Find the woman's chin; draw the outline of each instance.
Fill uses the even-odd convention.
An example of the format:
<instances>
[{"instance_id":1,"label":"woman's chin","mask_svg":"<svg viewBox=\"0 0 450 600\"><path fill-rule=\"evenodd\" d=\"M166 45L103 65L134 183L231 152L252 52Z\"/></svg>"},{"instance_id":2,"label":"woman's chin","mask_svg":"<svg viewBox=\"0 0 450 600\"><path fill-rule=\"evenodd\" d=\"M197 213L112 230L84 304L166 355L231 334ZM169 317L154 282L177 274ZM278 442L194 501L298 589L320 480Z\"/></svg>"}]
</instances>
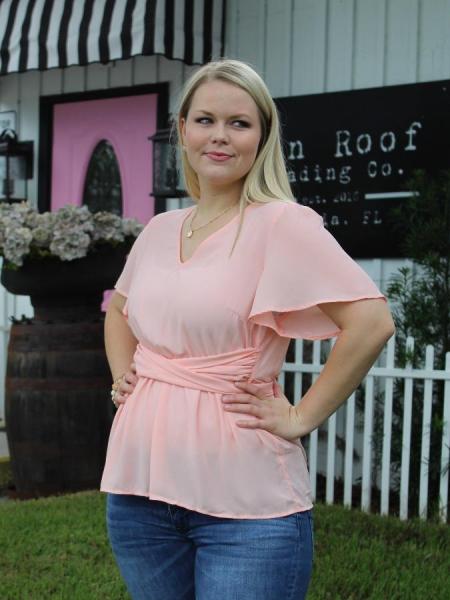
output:
<instances>
[{"instance_id":1,"label":"woman's chin","mask_svg":"<svg viewBox=\"0 0 450 600\"><path fill-rule=\"evenodd\" d=\"M200 182L205 184L209 186L230 187L242 182L245 177L242 173L228 173L220 172L218 168L213 170L209 170L206 172L197 172Z\"/></svg>"}]
</instances>

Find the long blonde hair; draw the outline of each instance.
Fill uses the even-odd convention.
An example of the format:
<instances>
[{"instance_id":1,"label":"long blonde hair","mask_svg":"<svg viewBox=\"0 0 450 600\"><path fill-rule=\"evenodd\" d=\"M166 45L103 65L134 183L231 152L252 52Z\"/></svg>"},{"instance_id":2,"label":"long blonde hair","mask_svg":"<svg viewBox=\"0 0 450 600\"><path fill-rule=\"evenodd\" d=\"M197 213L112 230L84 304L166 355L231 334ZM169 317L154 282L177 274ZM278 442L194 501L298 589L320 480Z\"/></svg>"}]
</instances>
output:
<instances>
[{"instance_id":1,"label":"long blonde hair","mask_svg":"<svg viewBox=\"0 0 450 600\"><path fill-rule=\"evenodd\" d=\"M194 93L200 85L209 81L220 80L236 85L248 93L256 103L260 119L262 133L255 161L245 178L240 198L240 222L238 232L232 248L232 252L239 236L243 220L244 210L248 204L278 201L296 202L290 187L281 142L281 130L276 106L265 83L258 73L247 63L239 60L222 58L205 64L186 81L179 96L178 105L172 121L172 131L176 130L178 147L181 158L182 174L187 192L193 199L200 200L200 189L198 177L182 150L181 119L186 119L189 111Z\"/></svg>"}]
</instances>

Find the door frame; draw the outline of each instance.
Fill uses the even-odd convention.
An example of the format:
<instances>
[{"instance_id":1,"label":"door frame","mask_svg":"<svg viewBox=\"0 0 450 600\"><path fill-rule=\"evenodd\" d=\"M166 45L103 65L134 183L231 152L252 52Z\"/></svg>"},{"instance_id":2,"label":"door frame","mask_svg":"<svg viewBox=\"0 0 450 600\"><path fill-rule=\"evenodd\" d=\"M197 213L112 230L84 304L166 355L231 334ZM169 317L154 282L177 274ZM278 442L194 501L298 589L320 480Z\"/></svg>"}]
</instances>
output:
<instances>
[{"instance_id":1,"label":"door frame","mask_svg":"<svg viewBox=\"0 0 450 600\"><path fill-rule=\"evenodd\" d=\"M135 96L145 94L157 94L157 107L156 124L157 130L168 127L169 107L169 81L160 83L118 87L114 88L45 96L40 96L39 113L39 150L38 173L38 195L37 208L39 212L50 211L51 203L50 193L51 187L52 146L53 134L53 115L55 105L70 102L75 102L99 99L113 98L125 96Z\"/></svg>"}]
</instances>

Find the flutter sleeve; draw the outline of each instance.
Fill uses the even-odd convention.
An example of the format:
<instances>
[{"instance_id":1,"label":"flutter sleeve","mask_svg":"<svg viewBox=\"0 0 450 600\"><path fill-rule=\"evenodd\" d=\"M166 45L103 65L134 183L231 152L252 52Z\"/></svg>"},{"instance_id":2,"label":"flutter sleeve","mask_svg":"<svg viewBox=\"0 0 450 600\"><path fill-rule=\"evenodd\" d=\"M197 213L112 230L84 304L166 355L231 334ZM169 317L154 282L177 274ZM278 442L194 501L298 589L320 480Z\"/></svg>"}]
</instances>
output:
<instances>
[{"instance_id":1,"label":"flutter sleeve","mask_svg":"<svg viewBox=\"0 0 450 600\"><path fill-rule=\"evenodd\" d=\"M358 264L348 255L324 225L322 217L312 209L297 203L287 203L272 226L266 246L263 269L258 284L249 316L250 321L273 329L281 336L290 338L321 339L335 337L342 330L318 307L320 303L343 301L353 301L370 298L381 298L387 301L374 282Z\"/></svg>"},{"instance_id":2,"label":"flutter sleeve","mask_svg":"<svg viewBox=\"0 0 450 600\"><path fill-rule=\"evenodd\" d=\"M122 312L128 318L128 312L127 307L129 294L133 277L140 259L143 254L150 225L149 221L144 228L139 234L135 240L131 248L122 271L114 286L114 287L119 293L127 298L124 306Z\"/></svg>"}]
</instances>

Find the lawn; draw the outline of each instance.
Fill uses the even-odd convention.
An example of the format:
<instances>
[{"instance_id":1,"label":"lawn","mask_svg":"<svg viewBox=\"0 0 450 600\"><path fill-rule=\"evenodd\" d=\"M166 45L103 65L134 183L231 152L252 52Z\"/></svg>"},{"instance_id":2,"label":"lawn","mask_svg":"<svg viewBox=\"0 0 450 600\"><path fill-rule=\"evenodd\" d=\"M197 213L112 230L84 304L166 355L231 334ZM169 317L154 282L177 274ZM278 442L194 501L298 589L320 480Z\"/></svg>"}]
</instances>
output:
<instances>
[{"instance_id":1,"label":"lawn","mask_svg":"<svg viewBox=\"0 0 450 600\"><path fill-rule=\"evenodd\" d=\"M73 600L116 600L129 598L116 566L106 534L105 513L106 495L97 491L91 491L54 497L23 501L0 502L0 593L2 600L45 600L49 598ZM372 515L338 506L329 506L317 503L314 509L315 539L315 558L313 575L308 599L353 600L375 599L404 600L414 599L441 600L450 598L450 530L448 526L414 520L403 522L397 518Z\"/></svg>"}]
</instances>

